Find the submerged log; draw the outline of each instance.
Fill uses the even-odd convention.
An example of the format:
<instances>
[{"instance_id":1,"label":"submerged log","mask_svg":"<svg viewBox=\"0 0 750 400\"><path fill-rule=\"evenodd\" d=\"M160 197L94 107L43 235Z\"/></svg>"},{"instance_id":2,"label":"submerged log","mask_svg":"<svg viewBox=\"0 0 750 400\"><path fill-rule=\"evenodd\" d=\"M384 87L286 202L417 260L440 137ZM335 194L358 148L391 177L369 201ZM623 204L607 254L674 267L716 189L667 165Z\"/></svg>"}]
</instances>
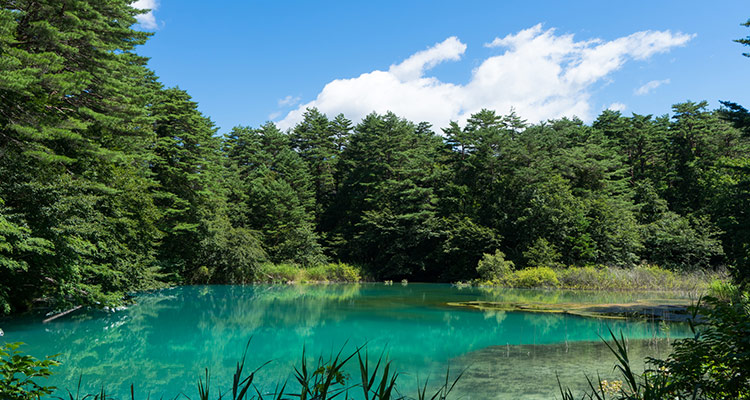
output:
<instances>
[{"instance_id":1,"label":"submerged log","mask_svg":"<svg viewBox=\"0 0 750 400\"><path fill-rule=\"evenodd\" d=\"M73 312L83 307L81 304L77 306L70 309L56 314L50 317L43 320L42 323L47 323Z\"/></svg>"}]
</instances>

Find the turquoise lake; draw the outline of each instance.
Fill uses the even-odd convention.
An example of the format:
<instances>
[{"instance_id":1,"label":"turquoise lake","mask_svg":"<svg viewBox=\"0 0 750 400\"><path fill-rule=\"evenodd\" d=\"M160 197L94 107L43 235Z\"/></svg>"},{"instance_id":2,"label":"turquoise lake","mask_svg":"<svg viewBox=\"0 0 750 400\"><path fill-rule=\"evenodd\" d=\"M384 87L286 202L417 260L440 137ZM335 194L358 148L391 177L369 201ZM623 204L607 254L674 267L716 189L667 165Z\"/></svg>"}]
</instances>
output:
<instances>
[{"instance_id":1,"label":"turquoise lake","mask_svg":"<svg viewBox=\"0 0 750 400\"><path fill-rule=\"evenodd\" d=\"M42 325L40 315L0 320L0 327L6 332L0 342L25 342L22 350L37 357L58 353L61 364L53 377L43 383L74 390L80 376L85 390L93 393L102 385L117 398L129 398L130 383L135 383L136 398L173 398L182 392L195 399L197 381L207 367L211 372L213 389L227 390L234 367L250 339L246 363L252 369L270 360L257 374L260 391L272 391L276 383L291 378L294 366L299 366L303 347L312 363L317 356L327 357L344 347L344 354L365 343L372 359L385 350L401 374L398 382L401 394L414 395L418 379L438 381L450 366L451 372L467 369L456 388L457 398L472 399L499 398L559 398L556 373L564 384L576 389L585 387L585 376L617 377L611 370L615 360L599 339L611 329L626 336L637 368L643 368L643 357L667 355L667 338L679 338L690 334L686 324L615 320L540 313L487 311L451 306L446 303L479 300L494 301L575 302L608 303L671 297L662 293L611 293L464 288L449 285L396 283L391 286L372 284L277 286L187 286L136 295L134 304L121 311L81 311ZM352 373L351 384L357 383L358 375ZM361 389L351 391L355 398Z\"/></svg>"}]
</instances>

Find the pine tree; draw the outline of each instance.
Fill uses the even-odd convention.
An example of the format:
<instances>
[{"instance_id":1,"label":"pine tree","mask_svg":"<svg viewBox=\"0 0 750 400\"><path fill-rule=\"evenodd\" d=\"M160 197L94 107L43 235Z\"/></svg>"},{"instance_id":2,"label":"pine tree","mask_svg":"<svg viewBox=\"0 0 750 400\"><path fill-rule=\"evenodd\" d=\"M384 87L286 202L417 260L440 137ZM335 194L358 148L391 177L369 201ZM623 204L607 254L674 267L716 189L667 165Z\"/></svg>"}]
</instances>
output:
<instances>
[{"instance_id":1,"label":"pine tree","mask_svg":"<svg viewBox=\"0 0 750 400\"><path fill-rule=\"evenodd\" d=\"M27 268L0 272L0 282L18 282L11 290L11 297L28 307L30 299L40 299L57 307L79 302L107 304L118 299L122 292L146 286L152 280L149 268L153 259L153 245L160 235L154 224L159 214L149 196L143 196L153 184L143 167L148 161L147 146L151 133L145 106L153 92L154 75L145 67L146 59L135 54L134 47L145 42L149 34L133 30L136 12L126 1L92 2L77 0L55 1L23 1L4 2L0 14L0 126L0 196L5 202L5 210L30 237L45 241L53 251L38 252Z\"/></svg>"}]
</instances>

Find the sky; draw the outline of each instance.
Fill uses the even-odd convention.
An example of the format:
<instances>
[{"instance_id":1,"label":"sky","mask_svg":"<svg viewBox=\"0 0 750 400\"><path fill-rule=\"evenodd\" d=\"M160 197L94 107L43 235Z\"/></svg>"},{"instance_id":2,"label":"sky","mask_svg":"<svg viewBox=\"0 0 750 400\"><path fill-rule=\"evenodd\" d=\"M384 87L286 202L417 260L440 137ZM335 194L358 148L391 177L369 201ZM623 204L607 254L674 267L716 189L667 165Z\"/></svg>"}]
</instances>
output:
<instances>
[{"instance_id":1,"label":"sky","mask_svg":"<svg viewBox=\"0 0 750 400\"><path fill-rule=\"evenodd\" d=\"M155 33L137 52L150 58L149 64L166 86L177 86L187 91L223 133L238 125L256 127L271 120L285 130L299 121L307 107L316 107L331 117L341 113L356 122L371 112L393 112L414 122L429 121L437 132L451 121L462 123L473 113L486 107L504 115L512 110L532 124L552 118L576 116L589 123L604 109L617 110L628 116L632 113L662 115L670 112L672 103L707 100L711 109L719 107L722 99L750 106L750 88L746 79L750 66L750 59L741 55L750 49L732 41L750 35L750 28L739 25L750 18L748 1L515 1L343 1L137 0L134 6L153 9L139 16L139 29Z\"/></svg>"}]
</instances>

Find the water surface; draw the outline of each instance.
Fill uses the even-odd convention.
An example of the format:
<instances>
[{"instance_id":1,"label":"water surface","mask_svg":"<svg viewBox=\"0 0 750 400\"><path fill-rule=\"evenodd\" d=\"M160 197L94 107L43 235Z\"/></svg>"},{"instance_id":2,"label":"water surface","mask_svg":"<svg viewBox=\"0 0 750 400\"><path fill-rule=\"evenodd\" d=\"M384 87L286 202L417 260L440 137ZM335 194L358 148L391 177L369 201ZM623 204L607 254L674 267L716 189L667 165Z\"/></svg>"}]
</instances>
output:
<instances>
[{"instance_id":1,"label":"water surface","mask_svg":"<svg viewBox=\"0 0 750 400\"><path fill-rule=\"evenodd\" d=\"M6 342L25 341L25 351L38 357L58 353L62 363L49 383L72 389L82 375L85 387L92 392L104 382L109 392L123 398L129 394L129 384L135 383L137 394L169 398L183 392L194 398L196 381L206 367L223 390L250 337L247 365L255 367L272 360L257 376L265 391L287 378L300 360L303 347L308 355L329 355L344 347L346 353L367 342L371 356L385 350L403 375L399 381L403 392L410 393L416 386L416 377L437 379L450 365L453 370L470 367L458 388L464 398L550 398L557 388L555 373L559 373L573 388L585 384L583 373L610 375L613 361L598 339L612 329L628 338L638 360L646 355L664 356L665 346L657 338L686 336L688 332L686 325L576 317L558 314L486 311L449 306L445 303L477 300L494 301L579 302L625 302L666 296L660 293L609 293L463 288L432 284L386 285L380 284L276 286L186 286L137 295L136 304L117 312L85 311L44 324L33 316L0 321L6 335L1 340Z\"/></svg>"}]
</instances>

